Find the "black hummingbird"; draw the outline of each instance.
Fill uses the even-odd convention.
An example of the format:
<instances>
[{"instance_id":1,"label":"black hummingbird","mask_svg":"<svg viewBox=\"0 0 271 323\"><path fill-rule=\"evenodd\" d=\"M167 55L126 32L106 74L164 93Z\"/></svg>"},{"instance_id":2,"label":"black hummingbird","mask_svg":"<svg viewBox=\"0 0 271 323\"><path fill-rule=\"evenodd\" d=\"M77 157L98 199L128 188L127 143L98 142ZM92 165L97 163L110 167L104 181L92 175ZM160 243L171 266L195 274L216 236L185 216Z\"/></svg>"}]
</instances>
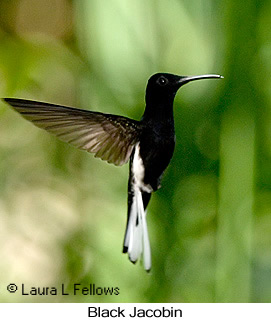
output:
<instances>
[{"instance_id":1,"label":"black hummingbird","mask_svg":"<svg viewBox=\"0 0 271 323\"><path fill-rule=\"evenodd\" d=\"M143 255L144 268L148 272L151 268L151 253L146 220L146 209L152 193L159 189L162 176L172 157L175 144L175 136L173 110L173 103L176 92L182 85L195 80L215 78L224 78L219 75L211 74L195 76L181 76L165 73L158 73L151 76L147 84L145 100L146 104L144 113L140 121L133 120L122 116L107 114L29 100L9 98L3 99L26 119L33 122L37 126L44 129L78 148L95 154L95 156L114 164L120 166L130 161L128 189L128 215L123 247L123 253L128 253L130 261L134 263Z\"/></svg>"}]
</instances>

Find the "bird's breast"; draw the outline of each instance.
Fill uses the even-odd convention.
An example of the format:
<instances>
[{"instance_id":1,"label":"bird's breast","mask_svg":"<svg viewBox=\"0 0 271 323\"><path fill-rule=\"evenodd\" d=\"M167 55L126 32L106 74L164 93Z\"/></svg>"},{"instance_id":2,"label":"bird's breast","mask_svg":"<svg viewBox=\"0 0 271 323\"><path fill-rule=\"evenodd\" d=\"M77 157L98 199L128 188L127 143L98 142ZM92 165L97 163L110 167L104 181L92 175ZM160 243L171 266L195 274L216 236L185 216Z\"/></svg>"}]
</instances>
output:
<instances>
[{"instance_id":1,"label":"bird's breast","mask_svg":"<svg viewBox=\"0 0 271 323\"><path fill-rule=\"evenodd\" d=\"M168 133L163 136L160 132L158 135L153 131L147 131L141 138L138 144L136 145L132 162L132 169L134 176L134 181L139 188L144 191L149 192L159 189L160 181L161 177L164 171L168 165L172 157L174 149L175 143L175 136Z\"/></svg>"}]
</instances>

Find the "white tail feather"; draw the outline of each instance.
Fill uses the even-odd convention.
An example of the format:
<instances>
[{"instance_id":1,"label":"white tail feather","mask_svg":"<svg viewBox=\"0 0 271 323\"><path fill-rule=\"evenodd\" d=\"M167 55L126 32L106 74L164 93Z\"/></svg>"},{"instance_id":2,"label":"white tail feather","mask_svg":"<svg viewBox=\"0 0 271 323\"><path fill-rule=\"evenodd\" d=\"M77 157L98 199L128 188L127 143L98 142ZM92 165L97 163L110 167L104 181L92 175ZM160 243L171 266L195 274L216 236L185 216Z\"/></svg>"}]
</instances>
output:
<instances>
[{"instance_id":1,"label":"white tail feather","mask_svg":"<svg viewBox=\"0 0 271 323\"><path fill-rule=\"evenodd\" d=\"M136 224L137 220L137 203L132 203L136 205L132 205L133 209L132 212L133 210L131 221L130 235L129 239L128 250L129 257L132 262L136 262L137 260L140 256L142 252L142 245L140 242L142 239L142 227L140 224L140 219L138 224Z\"/></svg>"},{"instance_id":2,"label":"white tail feather","mask_svg":"<svg viewBox=\"0 0 271 323\"><path fill-rule=\"evenodd\" d=\"M146 220L146 214L144 208L141 191L138 189L136 189L134 199L132 203L131 208L127 231L125 239L124 246L128 247L128 253L129 257L132 262L136 262L140 258L143 252L143 262L145 270L149 271L151 268L151 252Z\"/></svg>"},{"instance_id":3,"label":"white tail feather","mask_svg":"<svg viewBox=\"0 0 271 323\"><path fill-rule=\"evenodd\" d=\"M143 261L145 270L148 271L151 269L151 251L149 238L148 233L146 218L146 214L145 211L142 218L143 234Z\"/></svg>"}]
</instances>

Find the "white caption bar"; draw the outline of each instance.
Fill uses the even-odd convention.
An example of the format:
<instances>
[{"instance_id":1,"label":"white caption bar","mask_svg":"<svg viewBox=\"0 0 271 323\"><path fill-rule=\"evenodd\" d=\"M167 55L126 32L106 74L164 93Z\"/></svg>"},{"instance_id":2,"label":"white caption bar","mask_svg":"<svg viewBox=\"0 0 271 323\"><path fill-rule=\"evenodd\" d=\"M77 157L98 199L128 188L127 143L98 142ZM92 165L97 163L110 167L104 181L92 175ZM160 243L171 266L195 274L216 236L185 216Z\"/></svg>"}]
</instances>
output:
<instances>
[{"instance_id":1,"label":"white caption bar","mask_svg":"<svg viewBox=\"0 0 271 323\"><path fill-rule=\"evenodd\" d=\"M202 322L210 323L225 322L270 322L271 304L207 304L159 303L147 303L124 304L120 303L110 304L93 303L85 304L79 303L72 304L68 303L52 304L45 303L25 304L17 303L13 304L9 303L7 304L0 304L0 320L3 322L19 322L23 320L29 323L56 322L117 322L120 320L123 322L136 322L142 320L142 322L157 320L161 322Z\"/></svg>"}]
</instances>

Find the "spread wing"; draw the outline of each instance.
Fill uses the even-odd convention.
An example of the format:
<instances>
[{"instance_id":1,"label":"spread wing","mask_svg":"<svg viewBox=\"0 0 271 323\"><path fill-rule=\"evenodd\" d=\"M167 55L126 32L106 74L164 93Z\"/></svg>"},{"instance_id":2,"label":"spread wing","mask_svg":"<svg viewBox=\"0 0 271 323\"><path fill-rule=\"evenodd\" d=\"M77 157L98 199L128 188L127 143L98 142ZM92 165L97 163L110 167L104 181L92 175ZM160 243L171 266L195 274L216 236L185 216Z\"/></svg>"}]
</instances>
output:
<instances>
[{"instance_id":1,"label":"spread wing","mask_svg":"<svg viewBox=\"0 0 271 323\"><path fill-rule=\"evenodd\" d=\"M46 103L19 99L5 98L4 100L9 104L26 119L32 122L37 126L55 135L60 139L73 145L78 148L95 154L95 156L107 161L116 165L122 165L127 162L138 139L140 129L139 122L131 119L116 115L106 114Z\"/></svg>"}]
</instances>

